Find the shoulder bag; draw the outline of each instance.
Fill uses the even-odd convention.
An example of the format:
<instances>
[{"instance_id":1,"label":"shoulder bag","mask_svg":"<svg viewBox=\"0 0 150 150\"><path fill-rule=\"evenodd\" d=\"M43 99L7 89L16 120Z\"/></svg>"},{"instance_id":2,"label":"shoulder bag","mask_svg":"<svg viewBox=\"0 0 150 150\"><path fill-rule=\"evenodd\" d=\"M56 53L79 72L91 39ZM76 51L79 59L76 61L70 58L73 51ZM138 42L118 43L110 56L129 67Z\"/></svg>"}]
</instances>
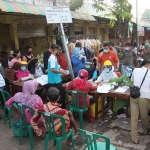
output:
<instances>
[{"instance_id":1,"label":"shoulder bag","mask_svg":"<svg viewBox=\"0 0 150 150\"><path fill-rule=\"evenodd\" d=\"M140 87L136 86L131 86L130 89L130 96L134 99L141 97L140 96L140 89L144 81L148 71L148 68L141 83Z\"/></svg>"}]
</instances>

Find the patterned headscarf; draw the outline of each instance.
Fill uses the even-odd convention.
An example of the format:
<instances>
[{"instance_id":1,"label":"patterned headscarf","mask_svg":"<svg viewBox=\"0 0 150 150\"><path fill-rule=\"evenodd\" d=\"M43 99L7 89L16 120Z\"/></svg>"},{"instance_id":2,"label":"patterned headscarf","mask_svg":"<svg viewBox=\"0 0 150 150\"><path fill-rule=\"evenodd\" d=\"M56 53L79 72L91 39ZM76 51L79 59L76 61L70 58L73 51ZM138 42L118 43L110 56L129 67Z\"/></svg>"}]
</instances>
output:
<instances>
[{"instance_id":1,"label":"patterned headscarf","mask_svg":"<svg viewBox=\"0 0 150 150\"><path fill-rule=\"evenodd\" d=\"M79 74L77 78L75 79L74 80L76 84L80 91L84 91L85 83L87 82L88 78L88 71L84 69L81 69L79 72Z\"/></svg>"}]
</instances>

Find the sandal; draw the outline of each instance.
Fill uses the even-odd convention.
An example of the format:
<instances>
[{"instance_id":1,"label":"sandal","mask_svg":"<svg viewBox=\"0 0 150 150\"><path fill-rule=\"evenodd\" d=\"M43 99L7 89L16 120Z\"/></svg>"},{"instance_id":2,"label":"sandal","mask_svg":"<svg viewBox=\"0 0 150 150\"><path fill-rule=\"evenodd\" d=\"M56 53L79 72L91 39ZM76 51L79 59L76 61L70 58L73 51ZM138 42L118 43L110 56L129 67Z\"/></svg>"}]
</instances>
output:
<instances>
[{"instance_id":1,"label":"sandal","mask_svg":"<svg viewBox=\"0 0 150 150\"><path fill-rule=\"evenodd\" d=\"M135 144L139 144L139 140L138 142L132 142Z\"/></svg>"}]
</instances>

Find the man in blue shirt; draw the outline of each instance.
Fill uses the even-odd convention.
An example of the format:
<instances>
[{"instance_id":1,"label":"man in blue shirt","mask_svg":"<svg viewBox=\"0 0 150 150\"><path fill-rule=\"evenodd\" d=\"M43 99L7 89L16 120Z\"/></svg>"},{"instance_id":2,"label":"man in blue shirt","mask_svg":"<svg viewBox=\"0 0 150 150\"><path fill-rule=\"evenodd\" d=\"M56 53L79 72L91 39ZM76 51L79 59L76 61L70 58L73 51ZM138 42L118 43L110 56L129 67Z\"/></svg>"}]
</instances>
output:
<instances>
[{"instance_id":1,"label":"man in blue shirt","mask_svg":"<svg viewBox=\"0 0 150 150\"><path fill-rule=\"evenodd\" d=\"M62 83L61 74L64 75L68 75L63 71L65 70L60 70L59 65L57 59L57 54L58 54L60 50L59 47L61 46L57 45L52 45L51 48L51 53L52 53L49 58L48 61L48 82L50 86L53 86L59 89L60 95L60 100L59 98L58 103L65 105L64 104L64 103L62 99Z\"/></svg>"}]
</instances>

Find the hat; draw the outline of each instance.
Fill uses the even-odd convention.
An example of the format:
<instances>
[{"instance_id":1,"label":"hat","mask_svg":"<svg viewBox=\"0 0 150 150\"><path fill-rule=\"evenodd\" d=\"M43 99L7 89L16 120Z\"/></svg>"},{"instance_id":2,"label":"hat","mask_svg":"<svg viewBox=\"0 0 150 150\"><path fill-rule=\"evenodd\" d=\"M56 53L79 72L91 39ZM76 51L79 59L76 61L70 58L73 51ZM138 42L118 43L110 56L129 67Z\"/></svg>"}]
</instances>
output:
<instances>
[{"instance_id":1,"label":"hat","mask_svg":"<svg viewBox=\"0 0 150 150\"><path fill-rule=\"evenodd\" d=\"M27 62L25 61L21 61L20 64L23 65L27 65Z\"/></svg>"},{"instance_id":2,"label":"hat","mask_svg":"<svg viewBox=\"0 0 150 150\"><path fill-rule=\"evenodd\" d=\"M106 66L112 66L112 65L111 61L107 60L106 60L103 65Z\"/></svg>"}]
</instances>

